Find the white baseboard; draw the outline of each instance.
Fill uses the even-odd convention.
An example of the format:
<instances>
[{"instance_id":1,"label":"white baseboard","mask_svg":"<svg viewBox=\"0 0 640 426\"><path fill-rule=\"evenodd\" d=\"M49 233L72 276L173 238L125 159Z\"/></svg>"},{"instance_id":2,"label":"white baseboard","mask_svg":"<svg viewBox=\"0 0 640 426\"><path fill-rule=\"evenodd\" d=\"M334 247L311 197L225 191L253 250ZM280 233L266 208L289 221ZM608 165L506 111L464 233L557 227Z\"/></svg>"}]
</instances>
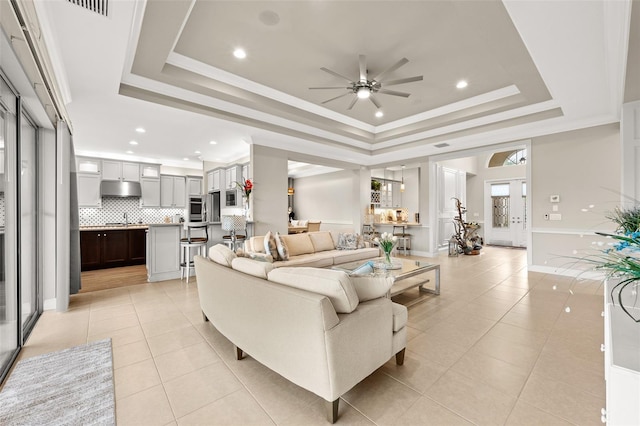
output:
<instances>
[{"instance_id":1,"label":"white baseboard","mask_svg":"<svg viewBox=\"0 0 640 426\"><path fill-rule=\"evenodd\" d=\"M554 275L567 276L577 278L598 280L602 280L605 278L605 274L603 272L589 271L571 269L554 267L537 265L528 265L528 271L533 272L537 272L550 274Z\"/></svg>"},{"instance_id":2,"label":"white baseboard","mask_svg":"<svg viewBox=\"0 0 640 426\"><path fill-rule=\"evenodd\" d=\"M51 299L48 299L44 300L43 306L43 310L55 310L57 305L56 300L55 298Z\"/></svg>"}]
</instances>

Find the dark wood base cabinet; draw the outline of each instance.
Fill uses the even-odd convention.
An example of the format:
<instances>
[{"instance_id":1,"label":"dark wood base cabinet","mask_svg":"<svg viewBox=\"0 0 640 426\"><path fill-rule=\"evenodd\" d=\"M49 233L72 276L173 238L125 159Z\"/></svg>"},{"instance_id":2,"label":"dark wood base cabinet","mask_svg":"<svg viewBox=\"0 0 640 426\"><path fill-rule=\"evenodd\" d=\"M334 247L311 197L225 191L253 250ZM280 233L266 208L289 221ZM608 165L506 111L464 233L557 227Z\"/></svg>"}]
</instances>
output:
<instances>
[{"instance_id":1,"label":"dark wood base cabinet","mask_svg":"<svg viewBox=\"0 0 640 426\"><path fill-rule=\"evenodd\" d=\"M80 232L81 258L81 270L83 271L116 267L144 264L146 260L146 233L144 229L138 229L124 230L118 229L116 230L85 230Z\"/></svg>"}]
</instances>

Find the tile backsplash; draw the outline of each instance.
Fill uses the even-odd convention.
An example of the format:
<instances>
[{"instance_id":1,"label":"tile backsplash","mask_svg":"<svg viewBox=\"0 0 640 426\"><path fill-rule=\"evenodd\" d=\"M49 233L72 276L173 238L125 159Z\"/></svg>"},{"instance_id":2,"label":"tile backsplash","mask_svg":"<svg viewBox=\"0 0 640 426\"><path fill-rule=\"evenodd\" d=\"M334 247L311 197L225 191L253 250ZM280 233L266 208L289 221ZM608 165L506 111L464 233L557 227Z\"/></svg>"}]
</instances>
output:
<instances>
[{"instance_id":1,"label":"tile backsplash","mask_svg":"<svg viewBox=\"0 0 640 426\"><path fill-rule=\"evenodd\" d=\"M140 221L145 224L152 223L163 223L166 216L172 218L177 214L184 217L186 213L186 209L174 208L141 208L139 198L102 197L102 208L79 208L79 226L102 225L106 223L114 223L123 222L123 215L126 211L129 223L136 223Z\"/></svg>"}]
</instances>

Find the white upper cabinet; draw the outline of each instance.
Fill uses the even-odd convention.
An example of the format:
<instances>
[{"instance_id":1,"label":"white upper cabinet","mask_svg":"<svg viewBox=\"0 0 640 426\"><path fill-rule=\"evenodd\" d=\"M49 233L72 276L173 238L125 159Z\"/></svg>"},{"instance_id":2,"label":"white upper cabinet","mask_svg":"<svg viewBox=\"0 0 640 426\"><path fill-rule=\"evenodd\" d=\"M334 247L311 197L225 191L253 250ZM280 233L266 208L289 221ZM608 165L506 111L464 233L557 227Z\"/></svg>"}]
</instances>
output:
<instances>
[{"instance_id":1,"label":"white upper cabinet","mask_svg":"<svg viewBox=\"0 0 640 426\"><path fill-rule=\"evenodd\" d=\"M143 177L140 179L141 185L141 192L140 207L160 207L161 192L160 188L161 184L159 178L147 178Z\"/></svg>"},{"instance_id":2,"label":"white upper cabinet","mask_svg":"<svg viewBox=\"0 0 640 426\"><path fill-rule=\"evenodd\" d=\"M160 179L160 191L161 195L160 200L162 207L185 208L186 204L186 181L185 177L179 176L174 176L162 175Z\"/></svg>"},{"instance_id":3,"label":"white upper cabinet","mask_svg":"<svg viewBox=\"0 0 640 426\"><path fill-rule=\"evenodd\" d=\"M84 173L101 174L101 166L102 160L94 158L77 157L77 173Z\"/></svg>"},{"instance_id":4,"label":"white upper cabinet","mask_svg":"<svg viewBox=\"0 0 640 426\"><path fill-rule=\"evenodd\" d=\"M140 170L141 178L155 178L159 179L160 177L160 169L159 165L151 164L141 164L140 166Z\"/></svg>"},{"instance_id":5,"label":"white upper cabinet","mask_svg":"<svg viewBox=\"0 0 640 426\"><path fill-rule=\"evenodd\" d=\"M236 181L238 181L237 174L238 167L236 166L232 166L234 167L227 168L225 171L225 176L226 188L229 189L234 189L236 186Z\"/></svg>"},{"instance_id":6,"label":"white upper cabinet","mask_svg":"<svg viewBox=\"0 0 640 426\"><path fill-rule=\"evenodd\" d=\"M188 176L187 179L188 196L198 196L202 195L202 178L192 176Z\"/></svg>"},{"instance_id":7,"label":"white upper cabinet","mask_svg":"<svg viewBox=\"0 0 640 426\"><path fill-rule=\"evenodd\" d=\"M96 208L102 207L100 189L101 178L100 174L82 172L77 174L77 182L78 204L79 207L98 207Z\"/></svg>"},{"instance_id":8,"label":"white upper cabinet","mask_svg":"<svg viewBox=\"0 0 640 426\"><path fill-rule=\"evenodd\" d=\"M140 177L140 167L138 163L133 163L110 160L102 160L102 179L105 180L139 181Z\"/></svg>"},{"instance_id":9,"label":"white upper cabinet","mask_svg":"<svg viewBox=\"0 0 640 426\"><path fill-rule=\"evenodd\" d=\"M207 192L218 191L221 189L220 175L221 173L220 169L218 169L207 172Z\"/></svg>"}]
</instances>

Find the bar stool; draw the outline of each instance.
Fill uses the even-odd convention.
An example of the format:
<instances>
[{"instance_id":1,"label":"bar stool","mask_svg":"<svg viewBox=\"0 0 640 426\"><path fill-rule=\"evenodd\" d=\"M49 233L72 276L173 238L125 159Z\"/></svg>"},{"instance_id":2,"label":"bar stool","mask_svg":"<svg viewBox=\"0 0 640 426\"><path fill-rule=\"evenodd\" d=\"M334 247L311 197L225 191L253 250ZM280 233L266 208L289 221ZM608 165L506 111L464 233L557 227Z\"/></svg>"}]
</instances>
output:
<instances>
[{"instance_id":1,"label":"bar stool","mask_svg":"<svg viewBox=\"0 0 640 426\"><path fill-rule=\"evenodd\" d=\"M375 227L371 224L363 224L362 227L362 234L365 240L369 241L374 240L375 237L379 236L375 229Z\"/></svg>"},{"instance_id":2,"label":"bar stool","mask_svg":"<svg viewBox=\"0 0 640 426\"><path fill-rule=\"evenodd\" d=\"M234 251L243 244L247 236L235 233L238 231L244 231L246 233L246 220L244 216L236 215L223 215L221 219L221 228L226 231L230 231L230 235L223 235L223 243L227 245L230 249Z\"/></svg>"},{"instance_id":3,"label":"bar stool","mask_svg":"<svg viewBox=\"0 0 640 426\"><path fill-rule=\"evenodd\" d=\"M180 273L181 271L181 281L186 275L186 281L189 282L190 273L190 269L194 268L193 255L198 254L201 256L206 256L206 253L203 253L203 248L205 252L208 240L208 226L203 223L189 223L185 222L184 228L185 232L185 237L181 238L180 242L181 254ZM205 236L192 236L191 231L204 230Z\"/></svg>"},{"instance_id":4,"label":"bar stool","mask_svg":"<svg viewBox=\"0 0 640 426\"><path fill-rule=\"evenodd\" d=\"M407 250L411 251L411 234L405 233L405 225L394 225L392 230L392 234L398 238L399 245L398 246L398 250L403 249L403 253L406 257L407 253ZM402 243L402 247L400 247L400 243Z\"/></svg>"}]
</instances>

